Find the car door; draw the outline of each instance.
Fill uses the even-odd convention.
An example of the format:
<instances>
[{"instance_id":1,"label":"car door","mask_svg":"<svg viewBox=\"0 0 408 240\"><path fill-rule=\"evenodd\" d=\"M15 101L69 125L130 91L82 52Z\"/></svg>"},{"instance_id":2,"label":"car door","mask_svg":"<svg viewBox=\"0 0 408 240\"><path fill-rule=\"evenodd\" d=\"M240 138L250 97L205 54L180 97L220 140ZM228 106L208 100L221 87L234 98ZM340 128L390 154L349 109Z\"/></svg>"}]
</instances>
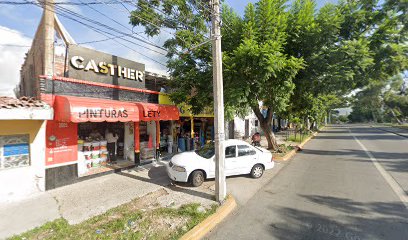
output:
<instances>
[{"instance_id":1,"label":"car door","mask_svg":"<svg viewBox=\"0 0 408 240\"><path fill-rule=\"evenodd\" d=\"M238 174L237 164L236 153L236 145L230 145L232 146L227 146L225 149L225 172L227 176Z\"/></svg>"},{"instance_id":2,"label":"car door","mask_svg":"<svg viewBox=\"0 0 408 240\"><path fill-rule=\"evenodd\" d=\"M237 145L237 150L236 164L237 174L246 174L250 172L254 164L257 160L257 154L255 149L248 145Z\"/></svg>"}]
</instances>

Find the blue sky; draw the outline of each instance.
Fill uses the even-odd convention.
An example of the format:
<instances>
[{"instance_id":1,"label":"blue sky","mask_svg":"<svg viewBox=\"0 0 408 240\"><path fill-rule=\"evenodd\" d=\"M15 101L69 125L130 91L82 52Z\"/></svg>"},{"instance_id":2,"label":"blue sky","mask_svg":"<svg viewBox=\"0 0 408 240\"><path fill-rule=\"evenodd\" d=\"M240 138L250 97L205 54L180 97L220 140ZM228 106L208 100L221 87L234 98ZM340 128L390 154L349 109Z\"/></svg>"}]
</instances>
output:
<instances>
[{"instance_id":1,"label":"blue sky","mask_svg":"<svg viewBox=\"0 0 408 240\"><path fill-rule=\"evenodd\" d=\"M29 46L34 35L41 18L42 10L36 6L32 5L0 5L0 95L11 95L11 90L19 80L19 70L24 58L24 53L28 51L28 47L7 46L11 44L18 45ZM146 65L146 70L165 74L167 70L163 66L120 45L113 41L104 41L99 43L85 44L85 46L147 64ZM62 23L77 43L106 39L106 37L99 34L88 28L83 26L78 23L63 17L59 17ZM125 8L118 4L112 5L107 5L101 4L92 6L116 21L130 27L128 18L129 14ZM64 7L110 26L117 28L126 33L132 32L86 6L68 6L64 5ZM238 14L242 15L246 5L250 2L256 3L255 0L244 1L242 0L226 0L225 2L233 8ZM160 62L164 63L166 59L163 56L140 47L128 44L133 48L143 54ZM160 46L169 35L164 31L161 35L150 40ZM316 0L318 8L329 2L334 3L338 0ZM67 2L85 2L91 0L56 0ZM141 32L142 28L135 28L133 32ZM126 5L130 11L133 9L131 5ZM14 0L21 3L24 0ZM103 2L107 0L95 0Z\"/></svg>"}]
</instances>

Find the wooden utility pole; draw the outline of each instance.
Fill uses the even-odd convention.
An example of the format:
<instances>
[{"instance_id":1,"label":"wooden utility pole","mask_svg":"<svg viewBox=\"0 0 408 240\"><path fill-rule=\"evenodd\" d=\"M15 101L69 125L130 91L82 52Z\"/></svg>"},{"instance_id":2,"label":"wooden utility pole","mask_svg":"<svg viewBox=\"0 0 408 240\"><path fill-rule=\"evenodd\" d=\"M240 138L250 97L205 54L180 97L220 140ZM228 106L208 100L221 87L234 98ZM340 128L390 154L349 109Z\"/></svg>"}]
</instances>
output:
<instances>
[{"instance_id":1,"label":"wooden utility pole","mask_svg":"<svg viewBox=\"0 0 408 240\"><path fill-rule=\"evenodd\" d=\"M215 187L216 201L221 202L226 198L226 187L225 164L224 139L225 139L224 128L224 111L223 88L222 63L221 42L221 33L220 28L221 24L220 11L220 5L219 0L211 0L212 10L212 45L213 67L213 84L214 106L215 144L215 160L216 164L215 175Z\"/></svg>"}]
</instances>

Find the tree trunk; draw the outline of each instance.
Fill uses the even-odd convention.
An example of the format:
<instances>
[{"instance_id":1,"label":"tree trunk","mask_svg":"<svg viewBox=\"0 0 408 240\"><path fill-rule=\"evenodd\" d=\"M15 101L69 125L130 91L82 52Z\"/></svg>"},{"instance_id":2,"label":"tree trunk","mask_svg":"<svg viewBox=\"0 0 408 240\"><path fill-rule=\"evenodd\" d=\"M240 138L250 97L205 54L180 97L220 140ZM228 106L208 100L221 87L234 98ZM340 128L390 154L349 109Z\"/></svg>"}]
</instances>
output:
<instances>
[{"instance_id":1,"label":"tree trunk","mask_svg":"<svg viewBox=\"0 0 408 240\"><path fill-rule=\"evenodd\" d=\"M393 116L397 121L399 125L402 125L402 121L397 117L393 109L391 107L390 110Z\"/></svg>"},{"instance_id":2,"label":"tree trunk","mask_svg":"<svg viewBox=\"0 0 408 240\"><path fill-rule=\"evenodd\" d=\"M268 149L270 149L274 151L278 151L279 150L279 146L276 140L276 138L274 134L270 125L264 124L260 124L261 127L263 131L268 142Z\"/></svg>"},{"instance_id":3,"label":"tree trunk","mask_svg":"<svg viewBox=\"0 0 408 240\"><path fill-rule=\"evenodd\" d=\"M264 133L268 142L268 149L270 149L274 151L278 151L279 149L278 142L277 144L276 138L272 130L272 121L273 113L271 108L268 108L267 115L266 117L263 116L259 108L259 106L253 106L252 109L254 112L260 123L260 126Z\"/></svg>"}]
</instances>

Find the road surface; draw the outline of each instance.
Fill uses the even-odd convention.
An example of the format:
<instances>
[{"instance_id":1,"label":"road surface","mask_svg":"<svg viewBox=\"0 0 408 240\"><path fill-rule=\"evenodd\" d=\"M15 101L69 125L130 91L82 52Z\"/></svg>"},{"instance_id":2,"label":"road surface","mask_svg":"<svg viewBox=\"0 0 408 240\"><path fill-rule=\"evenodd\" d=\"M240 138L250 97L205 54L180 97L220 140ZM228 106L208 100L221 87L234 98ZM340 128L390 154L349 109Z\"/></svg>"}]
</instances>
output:
<instances>
[{"instance_id":1,"label":"road surface","mask_svg":"<svg viewBox=\"0 0 408 240\"><path fill-rule=\"evenodd\" d=\"M403 137L366 126L345 125L327 128L305 146L304 150L300 152L275 176L250 199L208 235L206 239L328 239L343 239L347 240L374 239L408 239L408 139Z\"/></svg>"}]
</instances>

